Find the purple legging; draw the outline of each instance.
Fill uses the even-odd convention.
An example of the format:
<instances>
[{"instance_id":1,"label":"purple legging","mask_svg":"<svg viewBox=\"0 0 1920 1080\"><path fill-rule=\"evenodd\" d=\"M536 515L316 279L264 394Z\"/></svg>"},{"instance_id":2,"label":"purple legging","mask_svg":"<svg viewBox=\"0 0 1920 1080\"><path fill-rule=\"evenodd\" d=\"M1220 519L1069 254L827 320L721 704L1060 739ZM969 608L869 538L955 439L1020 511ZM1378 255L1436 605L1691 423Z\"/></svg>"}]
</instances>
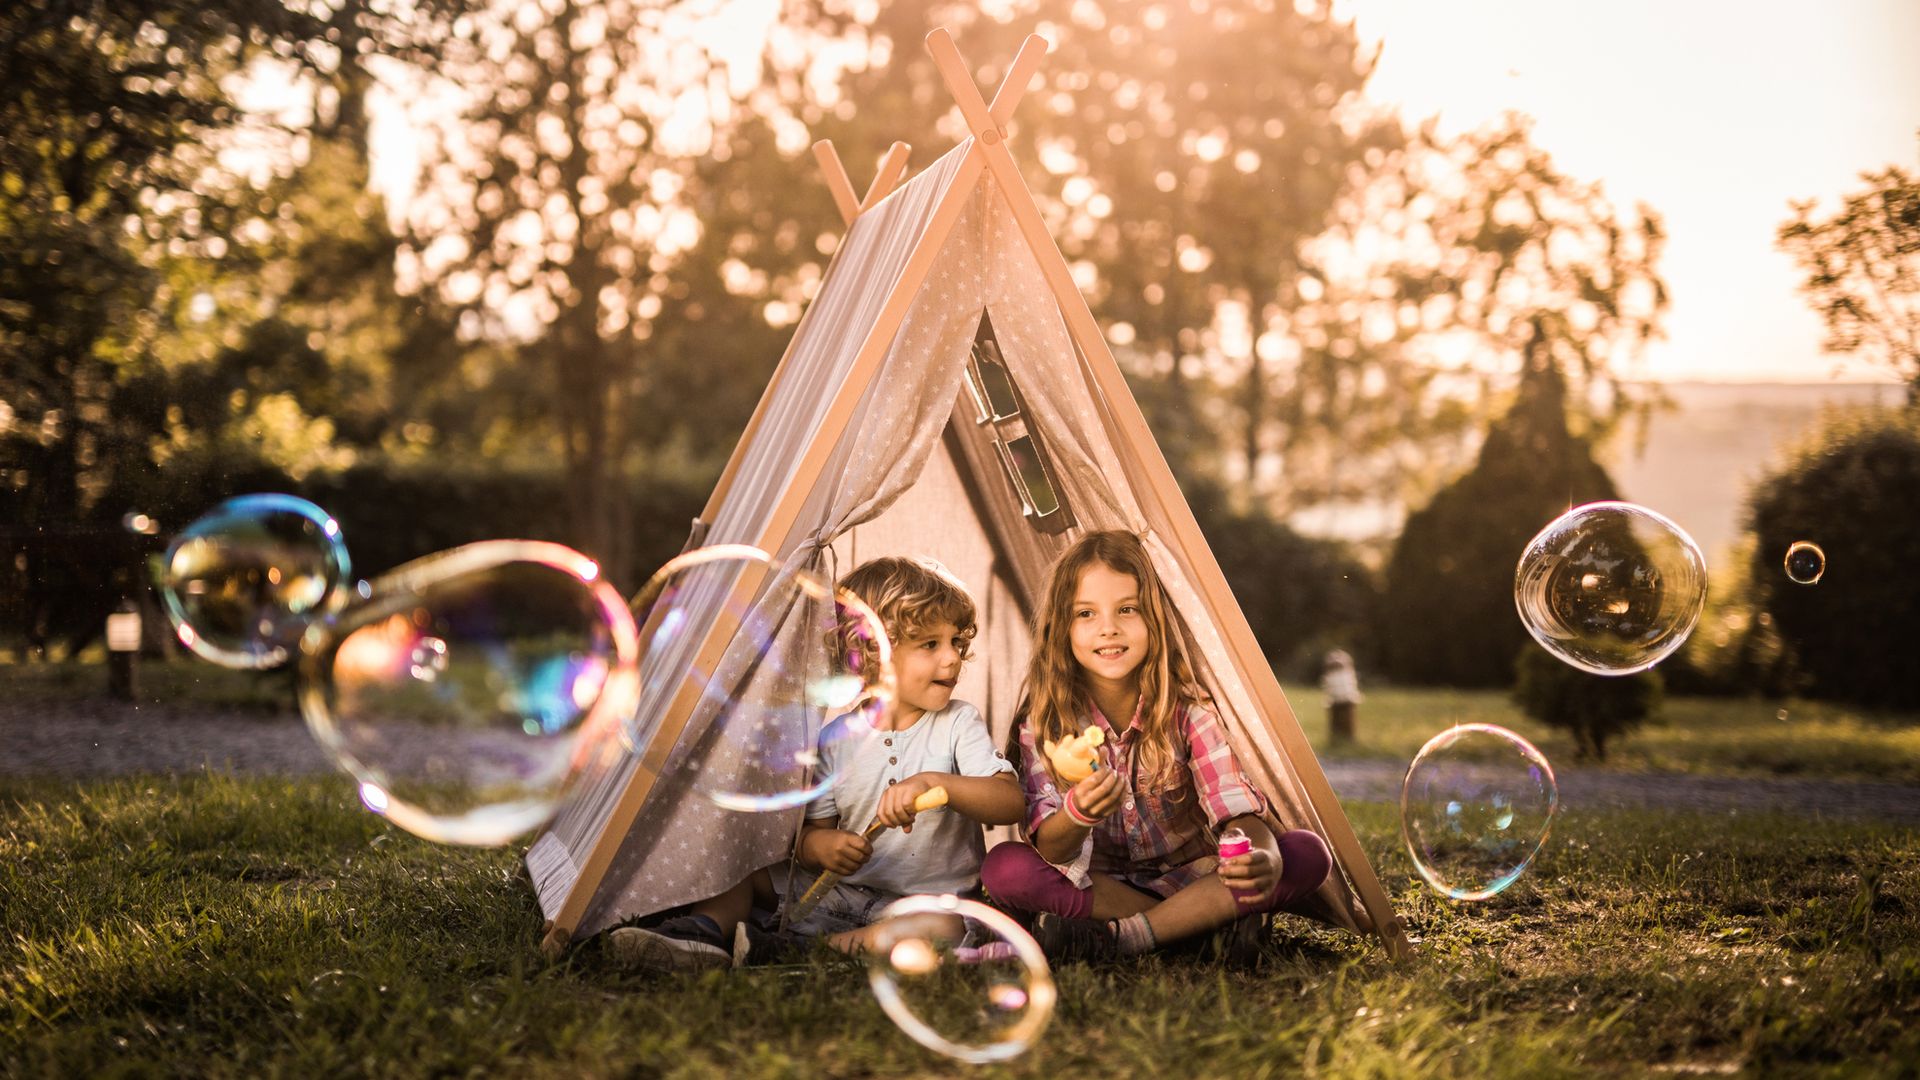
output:
<instances>
[{"instance_id":1,"label":"purple legging","mask_svg":"<svg viewBox=\"0 0 1920 1080\"><path fill-rule=\"evenodd\" d=\"M981 869L982 882L993 901L1006 908L1078 918L1091 917L1093 903L1092 890L1078 888L1058 869L1047 862L1029 843L1005 842L988 851ZM1311 895L1328 877L1333 866L1330 851L1319 835L1307 830L1291 830L1277 837L1282 857L1282 876L1273 892L1264 897L1235 891L1232 895L1241 915L1274 911Z\"/></svg>"}]
</instances>

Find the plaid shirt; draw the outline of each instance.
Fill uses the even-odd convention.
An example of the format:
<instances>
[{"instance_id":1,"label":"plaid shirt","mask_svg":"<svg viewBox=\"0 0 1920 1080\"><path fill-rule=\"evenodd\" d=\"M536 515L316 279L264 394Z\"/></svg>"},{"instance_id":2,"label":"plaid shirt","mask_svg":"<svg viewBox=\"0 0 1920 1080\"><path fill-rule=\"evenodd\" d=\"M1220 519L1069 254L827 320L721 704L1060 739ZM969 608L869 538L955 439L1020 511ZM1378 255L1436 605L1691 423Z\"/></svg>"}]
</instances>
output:
<instances>
[{"instance_id":1,"label":"plaid shirt","mask_svg":"<svg viewBox=\"0 0 1920 1080\"><path fill-rule=\"evenodd\" d=\"M1092 829L1091 869L1165 897L1213 871L1216 861L1215 831L1234 816L1264 814L1268 802L1243 775L1218 716L1208 707L1179 705L1174 726L1180 737L1174 748L1182 770L1181 783L1163 790L1142 789L1135 752L1144 736L1138 708L1125 733L1119 733L1091 700L1087 704L1090 722L1103 727L1108 738L1098 750L1104 766L1118 772L1126 786L1120 809ZM1066 790L1057 787L1027 723L1018 726L1022 778L1028 806L1027 829L1031 837L1048 817L1063 810Z\"/></svg>"}]
</instances>

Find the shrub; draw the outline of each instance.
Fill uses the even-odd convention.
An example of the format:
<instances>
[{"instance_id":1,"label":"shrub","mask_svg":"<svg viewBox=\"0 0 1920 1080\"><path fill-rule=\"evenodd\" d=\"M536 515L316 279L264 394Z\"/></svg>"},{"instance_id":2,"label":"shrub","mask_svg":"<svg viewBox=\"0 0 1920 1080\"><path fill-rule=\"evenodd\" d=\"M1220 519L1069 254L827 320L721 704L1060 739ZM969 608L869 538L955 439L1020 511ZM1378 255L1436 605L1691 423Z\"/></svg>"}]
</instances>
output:
<instances>
[{"instance_id":1,"label":"shrub","mask_svg":"<svg viewBox=\"0 0 1920 1080\"><path fill-rule=\"evenodd\" d=\"M481 539L537 539L571 544L561 498L562 480L558 472L522 472L476 468L359 466L339 473L312 473L298 482L270 466L253 463L195 461L144 476L107 492L83 519L62 532L0 531L0 617L0 649L39 651L63 644L70 653L95 639L117 601L152 584L141 562L165 546L170 534L230 496L255 492L285 492L312 500L340 521L357 578L371 577L410 559ZM637 590L646 576L680 551L711 487L711 478L654 476L631 492L636 577L611 582L626 594ZM121 528L121 515L135 509L150 515L167 531L157 537L134 537ZM0 498L0 521L8 506Z\"/></svg>"},{"instance_id":2,"label":"shrub","mask_svg":"<svg viewBox=\"0 0 1920 1080\"><path fill-rule=\"evenodd\" d=\"M1910 408L1830 414L1807 440L1791 450L1780 467L1759 481L1749 499L1748 527L1754 536L1750 567L1757 602L1809 681L1807 692L1813 696L1893 709L1920 709L1920 679L1915 672L1915 643L1920 640L1920 412ZM1787 551L1796 540L1817 543L1825 552L1825 572L1815 585L1789 581L1783 566Z\"/></svg>"},{"instance_id":3,"label":"shrub","mask_svg":"<svg viewBox=\"0 0 1920 1080\"><path fill-rule=\"evenodd\" d=\"M1513 699L1527 716L1553 727L1569 730L1576 740L1576 759L1604 761L1607 741L1636 731L1658 708L1663 695L1663 678L1652 670L1624 676L1601 676L1582 671L1562 662L1534 643L1523 647L1516 657Z\"/></svg>"},{"instance_id":4,"label":"shrub","mask_svg":"<svg viewBox=\"0 0 1920 1080\"><path fill-rule=\"evenodd\" d=\"M1516 565L1530 537L1571 505L1616 497L1611 479L1593 459L1588 443L1567 431L1564 407L1564 381L1556 369L1530 372L1516 406L1490 429L1475 466L1409 518L1390 558L1379 632L1388 673L1401 682L1466 686L1507 686L1513 675L1512 656L1528 639L1516 613L1513 594Z\"/></svg>"},{"instance_id":5,"label":"shrub","mask_svg":"<svg viewBox=\"0 0 1920 1080\"><path fill-rule=\"evenodd\" d=\"M1360 648L1375 595L1372 576L1343 543L1306 537L1267 515L1227 510L1226 501L1217 491L1196 487L1188 497L1204 534L1268 661L1281 671L1310 651L1314 681L1318 678L1319 654L1333 642L1354 651Z\"/></svg>"},{"instance_id":6,"label":"shrub","mask_svg":"<svg viewBox=\"0 0 1920 1080\"><path fill-rule=\"evenodd\" d=\"M1682 649L1660 665L1667 691L1679 694L1784 697L1798 691L1802 683L1769 613L1758 609L1752 577L1751 552L1753 542L1750 536L1737 543L1724 559L1711 566L1708 594L1700 622Z\"/></svg>"}]
</instances>

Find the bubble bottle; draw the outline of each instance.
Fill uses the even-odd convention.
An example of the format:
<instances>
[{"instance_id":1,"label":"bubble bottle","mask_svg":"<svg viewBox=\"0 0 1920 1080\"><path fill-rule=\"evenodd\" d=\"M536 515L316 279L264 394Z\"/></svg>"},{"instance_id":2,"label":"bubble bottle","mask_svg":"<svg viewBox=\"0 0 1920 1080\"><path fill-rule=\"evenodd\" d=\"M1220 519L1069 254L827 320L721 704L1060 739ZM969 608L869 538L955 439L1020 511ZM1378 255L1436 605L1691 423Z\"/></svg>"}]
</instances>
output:
<instances>
[{"instance_id":1,"label":"bubble bottle","mask_svg":"<svg viewBox=\"0 0 1920 1080\"><path fill-rule=\"evenodd\" d=\"M1253 841L1242 829L1235 827L1227 830L1219 836L1218 856L1222 864L1229 859L1250 853L1253 849Z\"/></svg>"}]
</instances>

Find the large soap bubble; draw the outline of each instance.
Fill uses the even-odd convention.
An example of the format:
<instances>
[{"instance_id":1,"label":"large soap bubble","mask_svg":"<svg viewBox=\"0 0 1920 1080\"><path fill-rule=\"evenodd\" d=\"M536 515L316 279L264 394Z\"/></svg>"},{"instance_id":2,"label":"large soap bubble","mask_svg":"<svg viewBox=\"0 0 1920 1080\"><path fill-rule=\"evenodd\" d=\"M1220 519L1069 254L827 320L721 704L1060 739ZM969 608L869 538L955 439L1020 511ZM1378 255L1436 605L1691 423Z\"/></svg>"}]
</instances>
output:
<instances>
[{"instance_id":1,"label":"large soap bubble","mask_svg":"<svg viewBox=\"0 0 1920 1080\"><path fill-rule=\"evenodd\" d=\"M1047 962L1037 943L1009 916L985 904L951 895L906 897L884 908L872 931L872 947L866 954L870 984L885 1013L912 1038L932 1050L973 1064L1008 1060L1027 1050L1049 1024L1057 994Z\"/></svg>"},{"instance_id":2,"label":"large soap bubble","mask_svg":"<svg viewBox=\"0 0 1920 1080\"><path fill-rule=\"evenodd\" d=\"M590 755L619 749L619 727L632 703L636 636L629 610L589 558L555 543L489 540L411 562L370 584L370 599L312 626L302 641L301 706L312 733L342 767L359 780L363 802L410 832L431 840L474 845L500 845L544 823L556 807L563 784Z\"/></svg>"},{"instance_id":3,"label":"large soap bubble","mask_svg":"<svg viewBox=\"0 0 1920 1080\"><path fill-rule=\"evenodd\" d=\"M1416 755L1403 781L1401 799L1403 836L1417 870L1427 883L1442 894L1458 900L1482 900L1498 894L1520 877L1543 845L1558 807L1558 787L1549 761L1527 739L1496 725L1470 724L1451 728L1430 739Z\"/></svg>"},{"instance_id":4,"label":"large soap bubble","mask_svg":"<svg viewBox=\"0 0 1920 1080\"><path fill-rule=\"evenodd\" d=\"M1571 509L1544 527L1526 546L1515 572L1515 602L1523 623L1534 639L1560 659L1584 671L1602 675L1624 675L1648 669L1683 645L1704 608L1707 580L1705 562L1696 544L1678 525L1654 511L1624 502L1595 502Z\"/></svg>"},{"instance_id":5,"label":"large soap bubble","mask_svg":"<svg viewBox=\"0 0 1920 1080\"><path fill-rule=\"evenodd\" d=\"M159 581L164 604L179 640L196 655L226 667L256 669L276 667L287 660L309 621L324 612L350 574L350 562L339 524L315 503L289 495L259 494L228 499L184 528L168 546Z\"/></svg>"},{"instance_id":6,"label":"large soap bubble","mask_svg":"<svg viewBox=\"0 0 1920 1080\"><path fill-rule=\"evenodd\" d=\"M691 776L694 789L720 807L745 812L779 810L805 804L825 792L835 778L832 763L872 736L895 696L890 643L878 617L855 596L810 573L781 569L765 552L744 545L720 545L692 550L663 566L637 594L631 606L640 630L640 704L626 730L629 745L646 767L679 769Z\"/></svg>"}]
</instances>

